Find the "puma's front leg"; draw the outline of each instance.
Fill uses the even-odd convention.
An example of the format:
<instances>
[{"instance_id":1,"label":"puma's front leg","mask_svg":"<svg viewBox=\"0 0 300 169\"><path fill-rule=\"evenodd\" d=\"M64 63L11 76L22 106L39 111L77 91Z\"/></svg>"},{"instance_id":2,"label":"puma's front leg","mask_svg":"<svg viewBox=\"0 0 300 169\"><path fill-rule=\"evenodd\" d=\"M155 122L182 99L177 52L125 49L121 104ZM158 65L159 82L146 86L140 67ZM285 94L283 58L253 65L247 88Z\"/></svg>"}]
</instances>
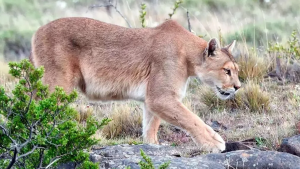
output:
<instances>
[{"instance_id":1,"label":"puma's front leg","mask_svg":"<svg viewBox=\"0 0 300 169\"><path fill-rule=\"evenodd\" d=\"M143 114L143 138L145 143L158 144L159 144L157 137L157 134L160 123L160 118L158 117L154 114L149 111L146 107L146 105L144 105Z\"/></svg>"},{"instance_id":2,"label":"puma's front leg","mask_svg":"<svg viewBox=\"0 0 300 169\"><path fill-rule=\"evenodd\" d=\"M217 133L209 126L204 123L198 116L187 109L176 97L170 96L164 96L160 98L152 98L150 97L146 99L146 103L149 110L154 113L162 119L172 124L182 128L191 134L192 137L196 144L204 150L215 152L219 152L225 150L225 143L221 136Z\"/></svg>"}]
</instances>

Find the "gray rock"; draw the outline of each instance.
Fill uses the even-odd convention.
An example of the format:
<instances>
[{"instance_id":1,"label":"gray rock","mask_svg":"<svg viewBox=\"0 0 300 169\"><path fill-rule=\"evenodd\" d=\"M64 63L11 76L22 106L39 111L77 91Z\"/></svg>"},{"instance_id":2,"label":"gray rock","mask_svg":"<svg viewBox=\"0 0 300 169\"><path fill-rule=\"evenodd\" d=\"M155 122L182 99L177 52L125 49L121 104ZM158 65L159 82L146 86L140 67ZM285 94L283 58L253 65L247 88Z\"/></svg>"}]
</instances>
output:
<instances>
[{"instance_id":1,"label":"gray rock","mask_svg":"<svg viewBox=\"0 0 300 169\"><path fill-rule=\"evenodd\" d=\"M280 147L278 151L285 152L295 155L296 155L300 157L300 135L298 135L288 138L283 139Z\"/></svg>"},{"instance_id":2,"label":"gray rock","mask_svg":"<svg viewBox=\"0 0 300 169\"><path fill-rule=\"evenodd\" d=\"M209 154L203 157L204 160L209 160L214 161L222 165L227 168L238 169L300 169L300 158L296 156L287 153L272 151L247 150L238 150L240 151L236 151L225 153L213 154Z\"/></svg>"},{"instance_id":3,"label":"gray rock","mask_svg":"<svg viewBox=\"0 0 300 169\"><path fill-rule=\"evenodd\" d=\"M251 150L242 150L220 153L209 154L191 157L182 154L182 149L175 147L159 145L141 144L143 145L130 145L126 144L122 145L110 146L99 148L93 151L90 156L90 160L94 162L99 162L99 168L104 169L123 169L127 167L131 167L131 169L140 169L138 164L142 159L140 152L140 148L145 152L148 157L150 157L156 169L162 164L169 161L170 163L168 169L300 169L300 157L284 152L269 151ZM68 166L72 168L70 163ZM63 168L62 166L57 168Z\"/></svg>"},{"instance_id":4,"label":"gray rock","mask_svg":"<svg viewBox=\"0 0 300 169\"><path fill-rule=\"evenodd\" d=\"M140 148L151 158L153 162L155 167L157 167L163 163L169 161L171 162L169 166L170 169L187 169L191 168L208 169L223 169L227 168L242 169L300 169L300 158L296 156L286 153L271 151L247 150L231 151L233 152L221 153L209 154L190 158L186 157L180 157L181 153L174 147L167 146L151 145L144 144L142 145L137 145L133 146L127 145L109 146L104 148L100 150L95 150L94 153L101 156L98 160L93 162L100 162L101 166L100 168L106 169L110 168L114 168L121 169L129 165L132 169L139 168L138 162L143 158L140 155Z\"/></svg>"},{"instance_id":5,"label":"gray rock","mask_svg":"<svg viewBox=\"0 0 300 169\"><path fill-rule=\"evenodd\" d=\"M214 161L205 160L201 157L188 158L184 157L180 157L180 152L176 148L169 146L152 145L146 144L142 145L133 145L135 146L125 145L109 146L99 150L95 150L91 156L91 160L94 162L100 162L100 168L107 169L114 168L118 169L122 169L129 165L133 169L140 169L138 162L143 159L140 154L140 149L142 149L151 159L153 163L156 168L162 164L166 162L170 161L169 169L175 169L200 168L207 169L211 168L218 169L226 169L222 164L215 163ZM99 155L103 158L98 158Z\"/></svg>"}]
</instances>

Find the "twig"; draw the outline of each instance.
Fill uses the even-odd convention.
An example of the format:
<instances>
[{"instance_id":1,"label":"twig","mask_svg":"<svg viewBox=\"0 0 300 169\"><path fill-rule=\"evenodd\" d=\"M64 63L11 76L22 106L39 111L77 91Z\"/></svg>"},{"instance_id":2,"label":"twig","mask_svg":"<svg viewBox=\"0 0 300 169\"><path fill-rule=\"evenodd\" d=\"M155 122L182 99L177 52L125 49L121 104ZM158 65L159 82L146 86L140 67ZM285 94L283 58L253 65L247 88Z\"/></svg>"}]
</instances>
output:
<instances>
[{"instance_id":1,"label":"twig","mask_svg":"<svg viewBox=\"0 0 300 169\"><path fill-rule=\"evenodd\" d=\"M281 66L281 63L280 58L276 57L276 74L279 80L282 80Z\"/></svg>"},{"instance_id":2,"label":"twig","mask_svg":"<svg viewBox=\"0 0 300 169\"><path fill-rule=\"evenodd\" d=\"M105 5L98 5L94 4L94 5L88 7L88 9L98 8L105 7L112 7L116 10L117 14L118 12L119 14L126 22L128 26L128 27L132 28L132 27L127 19L117 8L117 0L115 5L110 2L112 1L108 1L109 4Z\"/></svg>"},{"instance_id":3,"label":"twig","mask_svg":"<svg viewBox=\"0 0 300 169\"><path fill-rule=\"evenodd\" d=\"M30 92L30 99L27 105L24 113L26 113L24 114L28 113L29 109L30 106L33 98L32 86L31 85L28 78L25 76L24 77L24 78L29 86ZM24 118L25 120L27 119L25 118Z\"/></svg>"},{"instance_id":4,"label":"twig","mask_svg":"<svg viewBox=\"0 0 300 169\"><path fill-rule=\"evenodd\" d=\"M16 145L17 145L17 142L11 137L10 136L7 130L4 126L0 125L0 127L5 135Z\"/></svg>"},{"instance_id":5,"label":"twig","mask_svg":"<svg viewBox=\"0 0 300 169\"><path fill-rule=\"evenodd\" d=\"M50 163L50 164L45 167L45 169L49 168L50 166L51 168L51 164L52 165L59 160L61 159L59 158L57 158Z\"/></svg>"},{"instance_id":6,"label":"twig","mask_svg":"<svg viewBox=\"0 0 300 169\"><path fill-rule=\"evenodd\" d=\"M25 141L27 142L22 143L19 147L20 150L22 148L31 142L32 140L33 126L32 124L30 127L30 129L29 138Z\"/></svg>"},{"instance_id":7,"label":"twig","mask_svg":"<svg viewBox=\"0 0 300 169\"><path fill-rule=\"evenodd\" d=\"M29 155L33 153L36 149L37 148L39 147L35 146L32 148L33 149L28 152L17 157L19 158L16 159L20 159Z\"/></svg>"},{"instance_id":8,"label":"twig","mask_svg":"<svg viewBox=\"0 0 300 169\"><path fill-rule=\"evenodd\" d=\"M179 0L175 2L174 7L172 13L169 13L169 19L173 18L172 17L175 13L177 9L180 5L180 4L184 2L181 0Z\"/></svg>"},{"instance_id":9,"label":"twig","mask_svg":"<svg viewBox=\"0 0 300 169\"><path fill-rule=\"evenodd\" d=\"M189 11L187 9L187 14L188 28L191 33L191 27L190 20Z\"/></svg>"}]
</instances>

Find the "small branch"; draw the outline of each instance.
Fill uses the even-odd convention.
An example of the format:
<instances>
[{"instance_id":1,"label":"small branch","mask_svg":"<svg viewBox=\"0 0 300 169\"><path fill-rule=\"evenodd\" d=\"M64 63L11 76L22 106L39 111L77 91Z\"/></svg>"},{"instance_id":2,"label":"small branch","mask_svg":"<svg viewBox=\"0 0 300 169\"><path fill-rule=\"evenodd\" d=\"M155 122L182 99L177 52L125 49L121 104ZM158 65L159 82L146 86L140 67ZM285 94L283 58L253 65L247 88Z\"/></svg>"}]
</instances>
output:
<instances>
[{"instance_id":1,"label":"small branch","mask_svg":"<svg viewBox=\"0 0 300 169\"><path fill-rule=\"evenodd\" d=\"M28 78L26 77L28 76L24 76L25 81L26 79L26 83L27 83L30 90L30 99L27 105L24 113L26 114L28 111L32 101L33 97L32 87L30 82Z\"/></svg>"},{"instance_id":2,"label":"small branch","mask_svg":"<svg viewBox=\"0 0 300 169\"><path fill-rule=\"evenodd\" d=\"M107 7L105 8L109 7L113 7L116 11L126 22L129 28L133 28L132 27L127 19L117 8L117 0L115 5L110 2L112 1L107 2L110 4L104 5L98 5L94 4L94 5L88 7L88 9L98 8Z\"/></svg>"},{"instance_id":3,"label":"small branch","mask_svg":"<svg viewBox=\"0 0 300 169\"><path fill-rule=\"evenodd\" d=\"M188 28L191 33L191 27L190 20L189 11L187 9L187 13L188 27Z\"/></svg>"},{"instance_id":4,"label":"small branch","mask_svg":"<svg viewBox=\"0 0 300 169\"><path fill-rule=\"evenodd\" d=\"M44 149L41 149L40 152L40 156L39 163L37 168L42 168L42 166L44 158Z\"/></svg>"},{"instance_id":5,"label":"small branch","mask_svg":"<svg viewBox=\"0 0 300 169\"><path fill-rule=\"evenodd\" d=\"M12 167L16 161L18 152L17 147L16 148L15 146L14 153L13 157L11 161L7 167L6 169L8 169L12 168Z\"/></svg>"},{"instance_id":6,"label":"small branch","mask_svg":"<svg viewBox=\"0 0 300 169\"><path fill-rule=\"evenodd\" d=\"M174 5L174 7L172 13L169 13L169 18L170 20L175 13L181 3L183 3L183 1L181 0L177 0Z\"/></svg>"},{"instance_id":7,"label":"small branch","mask_svg":"<svg viewBox=\"0 0 300 169\"><path fill-rule=\"evenodd\" d=\"M31 154L35 151L36 148L39 148L36 146L34 146L31 151L28 152L19 156L17 159L18 159L22 158Z\"/></svg>"},{"instance_id":8,"label":"small branch","mask_svg":"<svg viewBox=\"0 0 300 169\"><path fill-rule=\"evenodd\" d=\"M16 141L10 137L9 133L8 132L4 126L0 125L0 127L5 135L15 144L13 145L17 145Z\"/></svg>"},{"instance_id":9,"label":"small branch","mask_svg":"<svg viewBox=\"0 0 300 169\"><path fill-rule=\"evenodd\" d=\"M45 167L45 169L49 168L50 166L51 168L51 164L52 165L59 160L61 159L59 158L57 158L50 163L50 164Z\"/></svg>"},{"instance_id":10,"label":"small branch","mask_svg":"<svg viewBox=\"0 0 300 169\"><path fill-rule=\"evenodd\" d=\"M20 149L27 145L30 141L31 142L33 130L33 125L31 125L30 127L30 131L29 138L25 141L27 142L22 143L19 147Z\"/></svg>"},{"instance_id":11,"label":"small branch","mask_svg":"<svg viewBox=\"0 0 300 169\"><path fill-rule=\"evenodd\" d=\"M276 57L276 74L279 80L281 81L282 79L281 66L281 62L279 57Z\"/></svg>"}]
</instances>

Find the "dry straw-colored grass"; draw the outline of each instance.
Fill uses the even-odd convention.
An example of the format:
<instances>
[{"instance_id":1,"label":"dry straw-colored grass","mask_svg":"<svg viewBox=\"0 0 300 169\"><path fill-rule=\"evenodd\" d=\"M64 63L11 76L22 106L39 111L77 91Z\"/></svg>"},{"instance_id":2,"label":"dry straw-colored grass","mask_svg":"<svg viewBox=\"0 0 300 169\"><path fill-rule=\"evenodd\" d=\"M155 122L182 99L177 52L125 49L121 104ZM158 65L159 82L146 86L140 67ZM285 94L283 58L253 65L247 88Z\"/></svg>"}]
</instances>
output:
<instances>
[{"instance_id":1,"label":"dry straw-colored grass","mask_svg":"<svg viewBox=\"0 0 300 169\"><path fill-rule=\"evenodd\" d=\"M217 109L221 110L224 109L230 110L235 109L244 110L248 109L252 112L262 112L270 110L270 96L267 92L262 90L258 84L252 81L248 81L237 93L233 99L227 100L222 100L217 97L210 87L204 86L202 86L200 91L201 99L201 100L210 110Z\"/></svg>"},{"instance_id":2,"label":"dry straw-colored grass","mask_svg":"<svg viewBox=\"0 0 300 169\"><path fill-rule=\"evenodd\" d=\"M127 104L123 104L122 106L114 107L112 111L108 114L108 118L112 119L112 120L108 125L103 128L101 132L102 136L103 136L110 139L117 138L122 138L130 136L133 137L139 137L142 133L142 118L141 113L136 107L132 107Z\"/></svg>"},{"instance_id":3,"label":"dry straw-colored grass","mask_svg":"<svg viewBox=\"0 0 300 169\"><path fill-rule=\"evenodd\" d=\"M9 68L8 63L5 62L0 60L0 85L4 85L8 82L10 82L14 81L14 77L12 77L9 73Z\"/></svg>"},{"instance_id":4,"label":"dry straw-colored grass","mask_svg":"<svg viewBox=\"0 0 300 169\"><path fill-rule=\"evenodd\" d=\"M270 94L265 91L262 90L258 84L252 81L248 81L244 88L241 92L242 93L245 106L249 108L252 112L254 111L261 112L270 110Z\"/></svg>"},{"instance_id":5,"label":"dry straw-colored grass","mask_svg":"<svg viewBox=\"0 0 300 169\"><path fill-rule=\"evenodd\" d=\"M254 51L253 53L255 54L247 55L242 55L238 57L237 61L240 69L239 73L239 77L241 81L245 81L249 79L253 80L262 80L263 78L267 73L269 66L270 66L267 59L263 57L256 55Z\"/></svg>"}]
</instances>

